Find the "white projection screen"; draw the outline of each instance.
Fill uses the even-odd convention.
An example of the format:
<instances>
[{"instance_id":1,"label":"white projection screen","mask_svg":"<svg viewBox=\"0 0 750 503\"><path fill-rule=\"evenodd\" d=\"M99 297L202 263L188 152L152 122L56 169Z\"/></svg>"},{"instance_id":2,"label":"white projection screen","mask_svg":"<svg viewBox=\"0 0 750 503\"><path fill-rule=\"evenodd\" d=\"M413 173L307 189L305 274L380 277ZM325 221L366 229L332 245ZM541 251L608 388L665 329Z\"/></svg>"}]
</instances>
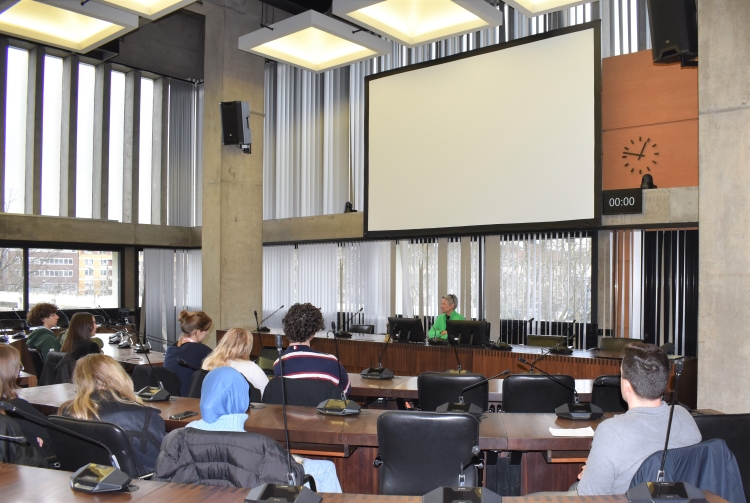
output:
<instances>
[{"instance_id":1,"label":"white projection screen","mask_svg":"<svg viewBox=\"0 0 750 503\"><path fill-rule=\"evenodd\" d=\"M598 225L601 215L601 132L600 107L601 68L599 22L540 35L447 58L370 76L366 83L365 234L369 237L425 236L547 229L572 229Z\"/></svg>"}]
</instances>

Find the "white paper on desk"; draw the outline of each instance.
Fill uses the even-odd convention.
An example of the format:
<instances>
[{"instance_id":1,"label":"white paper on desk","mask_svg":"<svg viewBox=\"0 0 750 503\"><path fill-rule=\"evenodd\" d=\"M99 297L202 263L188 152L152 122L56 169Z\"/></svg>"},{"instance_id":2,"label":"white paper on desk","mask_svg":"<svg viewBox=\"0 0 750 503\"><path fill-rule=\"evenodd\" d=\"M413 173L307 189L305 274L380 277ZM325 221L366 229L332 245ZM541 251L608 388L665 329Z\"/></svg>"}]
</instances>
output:
<instances>
[{"instance_id":1,"label":"white paper on desk","mask_svg":"<svg viewBox=\"0 0 750 503\"><path fill-rule=\"evenodd\" d=\"M594 437L594 430L590 426L585 428L574 428L570 429L560 428L556 428L550 427L549 430L552 435L556 437Z\"/></svg>"}]
</instances>

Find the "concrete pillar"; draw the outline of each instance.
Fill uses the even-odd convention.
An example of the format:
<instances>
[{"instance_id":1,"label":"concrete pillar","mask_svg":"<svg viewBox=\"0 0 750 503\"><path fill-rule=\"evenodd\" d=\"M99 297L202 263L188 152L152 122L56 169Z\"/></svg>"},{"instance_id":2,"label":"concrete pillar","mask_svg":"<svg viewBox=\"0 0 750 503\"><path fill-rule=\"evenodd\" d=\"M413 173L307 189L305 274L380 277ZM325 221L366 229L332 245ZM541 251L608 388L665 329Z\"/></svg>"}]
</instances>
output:
<instances>
[{"instance_id":1,"label":"concrete pillar","mask_svg":"<svg viewBox=\"0 0 750 503\"><path fill-rule=\"evenodd\" d=\"M135 247L124 247L121 256L120 266L123 270L122 275L122 291L123 297L120 303L121 307L126 307L131 310L136 310L138 306L138 252Z\"/></svg>"},{"instance_id":2,"label":"concrete pillar","mask_svg":"<svg viewBox=\"0 0 750 503\"><path fill-rule=\"evenodd\" d=\"M63 74L61 135L60 192L60 201L59 216L64 217L76 217L76 183L77 161L78 95L79 73L79 58L76 54L64 58Z\"/></svg>"},{"instance_id":3,"label":"concrete pillar","mask_svg":"<svg viewBox=\"0 0 750 503\"><path fill-rule=\"evenodd\" d=\"M4 212L6 207L5 204L5 148L6 144L5 139L6 134L5 127L5 120L0 120L0 213ZM8 40L4 38L0 38L0 96L7 96L7 86L8 48ZM6 118L6 99L0 99L0 117Z\"/></svg>"},{"instance_id":4,"label":"concrete pillar","mask_svg":"<svg viewBox=\"0 0 750 503\"><path fill-rule=\"evenodd\" d=\"M92 184L93 196L92 216L96 219L108 219L109 160L110 124L111 78L111 66L108 62L96 66L95 79L94 141L93 178Z\"/></svg>"},{"instance_id":5,"label":"concrete pillar","mask_svg":"<svg viewBox=\"0 0 750 503\"><path fill-rule=\"evenodd\" d=\"M168 185L168 142L169 78L164 77L154 81L154 88L152 152L152 168L151 191L152 195L151 206L151 224L167 225L167 198L166 194Z\"/></svg>"},{"instance_id":6,"label":"concrete pillar","mask_svg":"<svg viewBox=\"0 0 750 503\"><path fill-rule=\"evenodd\" d=\"M28 68L28 87L26 135L25 194L25 214L41 215L41 179L42 157L43 109L43 91L45 47L37 47L29 51Z\"/></svg>"},{"instance_id":7,"label":"concrete pillar","mask_svg":"<svg viewBox=\"0 0 750 503\"><path fill-rule=\"evenodd\" d=\"M750 412L750 392L744 384L750 377L750 368L747 364L750 347L747 328L750 324L750 216L750 77L750 60L745 55L750 43L750 3L745 0L716 0L708 2L698 2L699 12L699 247L700 267L699 282L698 353L699 360L698 403L699 408L712 408L728 413Z\"/></svg>"},{"instance_id":8,"label":"concrete pillar","mask_svg":"<svg viewBox=\"0 0 750 503\"><path fill-rule=\"evenodd\" d=\"M222 0L205 0L201 9L205 15L206 25L205 31L203 177L203 236L202 240L203 308L214 320L214 328L252 327L251 318L253 310L262 310L262 246L263 116L250 114L250 122L254 143L251 155L233 146L222 147L220 105L222 101L248 101L252 110L264 110L264 59L237 49L238 38L246 33L260 29L261 3L256 1ZM216 334L211 334L209 344L214 345Z\"/></svg>"},{"instance_id":9,"label":"concrete pillar","mask_svg":"<svg viewBox=\"0 0 750 503\"><path fill-rule=\"evenodd\" d=\"M123 165L123 208L122 223L138 223L139 201L139 168L140 134L141 84L141 72L136 69L126 74L125 95L125 115L124 138Z\"/></svg>"}]
</instances>

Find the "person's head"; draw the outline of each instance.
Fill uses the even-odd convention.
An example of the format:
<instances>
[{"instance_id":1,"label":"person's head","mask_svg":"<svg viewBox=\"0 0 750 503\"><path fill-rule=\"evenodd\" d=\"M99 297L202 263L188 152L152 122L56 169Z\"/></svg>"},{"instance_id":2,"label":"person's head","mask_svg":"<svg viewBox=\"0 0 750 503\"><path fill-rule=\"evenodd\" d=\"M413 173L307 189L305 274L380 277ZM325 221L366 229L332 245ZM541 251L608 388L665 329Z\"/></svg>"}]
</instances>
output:
<instances>
[{"instance_id":1,"label":"person's head","mask_svg":"<svg viewBox=\"0 0 750 503\"><path fill-rule=\"evenodd\" d=\"M453 294L449 294L442 297L441 302L441 312L448 315L452 313L456 308L458 301L457 296Z\"/></svg>"},{"instance_id":2,"label":"person's head","mask_svg":"<svg viewBox=\"0 0 750 503\"><path fill-rule=\"evenodd\" d=\"M319 309L309 303L301 304L296 302L288 311L282 321L284 332L290 343L301 343L309 340L320 330L324 329L324 322L322 314Z\"/></svg>"},{"instance_id":3,"label":"person's head","mask_svg":"<svg viewBox=\"0 0 750 503\"><path fill-rule=\"evenodd\" d=\"M18 350L12 346L8 345L0 345L0 398L3 400L12 400L18 397L17 392L19 388L17 381L21 367L20 354Z\"/></svg>"},{"instance_id":4,"label":"person's head","mask_svg":"<svg viewBox=\"0 0 750 503\"><path fill-rule=\"evenodd\" d=\"M201 417L206 423L214 423L223 416L246 413L250 403L249 392L249 384L242 374L233 368L225 366L210 371L206 376L202 384L200 406Z\"/></svg>"},{"instance_id":5,"label":"person's head","mask_svg":"<svg viewBox=\"0 0 750 503\"><path fill-rule=\"evenodd\" d=\"M103 354L90 354L77 361L73 375L72 381L76 389L76 395L74 399L60 406L60 413L66 415L77 418L90 420L99 418L100 403L114 401L122 403L130 403L143 404L141 399L133 392L133 382L118 362L111 357Z\"/></svg>"},{"instance_id":6,"label":"person's head","mask_svg":"<svg viewBox=\"0 0 750 503\"><path fill-rule=\"evenodd\" d=\"M54 304L48 303L39 303L32 307L27 314L27 319L29 326L34 327L45 326L43 327L50 328L56 326L58 319L58 314L57 316L58 308Z\"/></svg>"},{"instance_id":7,"label":"person's head","mask_svg":"<svg viewBox=\"0 0 750 503\"><path fill-rule=\"evenodd\" d=\"M202 342L208 334L212 325L212 320L205 312L201 311L189 312L184 310L179 313L178 320L181 328L182 334L181 338L188 337L192 339L196 342Z\"/></svg>"},{"instance_id":8,"label":"person's head","mask_svg":"<svg viewBox=\"0 0 750 503\"><path fill-rule=\"evenodd\" d=\"M219 367L227 366L231 360L248 360L253 346L253 337L249 330L242 328L233 328L224 335L219 343L209 356L204 359L202 367L206 370L212 370Z\"/></svg>"},{"instance_id":9,"label":"person's head","mask_svg":"<svg viewBox=\"0 0 750 503\"><path fill-rule=\"evenodd\" d=\"M81 341L91 340L95 334L97 329L94 317L91 313L84 312L75 313L71 318L64 343L61 349L62 352L71 352L76 342Z\"/></svg>"},{"instance_id":10,"label":"person's head","mask_svg":"<svg viewBox=\"0 0 750 503\"><path fill-rule=\"evenodd\" d=\"M627 401L631 398L650 401L660 400L666 388L670 371L668 358L665 352L656 346L638 342L627 344L623 349L624 356L622 361L621 374L621 390L623 398Z\"/></svg>"}]
</instances>

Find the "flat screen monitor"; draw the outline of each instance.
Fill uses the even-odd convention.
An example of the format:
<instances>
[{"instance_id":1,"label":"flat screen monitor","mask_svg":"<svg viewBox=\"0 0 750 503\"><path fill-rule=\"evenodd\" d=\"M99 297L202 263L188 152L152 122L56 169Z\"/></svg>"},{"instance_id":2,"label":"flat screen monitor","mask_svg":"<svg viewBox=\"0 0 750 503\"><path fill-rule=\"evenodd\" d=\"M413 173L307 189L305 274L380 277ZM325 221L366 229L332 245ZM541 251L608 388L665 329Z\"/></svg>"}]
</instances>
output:
<instances>
[{"instance_id":1,"label":"flat screen monitor","mask_svg":"<svg viewBox=\"0 0 750 503\"><path fill-rule=\"evenodd\" d=\"M448 336L449 343L456 345L481 346L486 345L490 343L489 334L489 325L486 320L473 321L469 320L447 320L446 329Z\"/></svg>"},{"instance_id":2,"label":"flat screen monitor","mask_svg":"<svg viewBox=\"0 0 750 503\"><path fill-rule=\"evenodd\" d=\"M406 342L419 343L424 342L426 338L422 322L419 318L407 318L389 317L388 322L390 329L391 339L395 342Z\"/></svg>"}]
</instances>

